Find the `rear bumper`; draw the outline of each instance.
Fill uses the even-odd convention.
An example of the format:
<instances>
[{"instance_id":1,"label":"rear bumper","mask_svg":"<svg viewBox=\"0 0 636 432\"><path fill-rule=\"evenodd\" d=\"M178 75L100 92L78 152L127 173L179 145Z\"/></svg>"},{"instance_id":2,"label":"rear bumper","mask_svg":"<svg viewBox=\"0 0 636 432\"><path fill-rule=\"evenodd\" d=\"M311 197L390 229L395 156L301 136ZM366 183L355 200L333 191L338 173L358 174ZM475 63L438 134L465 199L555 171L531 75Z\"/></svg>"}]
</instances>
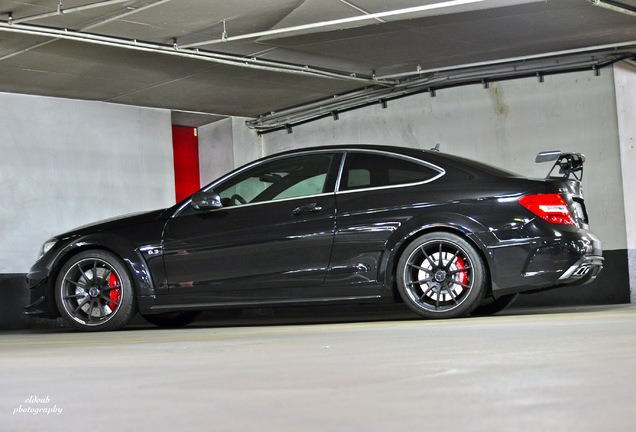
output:
<instances>
[{"instance_id":1,"label":"rear bumper","mask_svg":"<svg viewBox=\"0 0 636 432\"><path fill-rule=\"evenodd\" d=\"M560 282L572 285L579 285L588 283L594 280L603 267L604 258L599 256L585 256L570 267L559 279Z\"/></svg>"},{"instance_id":2,"label":"rear bumper","mask_svg":"<svg viewBox=\"0 0 636 432\"><path fill-rule=\"evenodd\" d=\"M600 241L594 234L585 231L563 232L553 231L559 235L553 235L549 237L536 237L530 240L508 244L498 244L488 249L492 264L491 271L494 296L566 286L580 285L592 282L603 268L602 246Z\"/></svg>"}]
</instances>

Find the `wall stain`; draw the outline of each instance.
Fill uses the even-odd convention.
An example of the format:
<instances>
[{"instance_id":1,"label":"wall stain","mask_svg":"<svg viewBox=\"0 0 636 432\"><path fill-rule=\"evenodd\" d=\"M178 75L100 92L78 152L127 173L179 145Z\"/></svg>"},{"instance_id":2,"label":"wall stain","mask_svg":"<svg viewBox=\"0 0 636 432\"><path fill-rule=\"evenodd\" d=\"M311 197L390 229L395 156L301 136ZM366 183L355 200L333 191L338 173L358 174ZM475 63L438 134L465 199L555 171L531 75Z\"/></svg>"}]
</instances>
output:
<instances>
[{"instance_id":1,"label":"wall stain","mask_svg":"<svg viewBox=\"0 0 636 432\"><path fill-rule=\"evenodd\" d=\"M490 87L492 90L495 100L497 107L497 111L499 115L504 115L505 112L504 105L501 99L498 88L497 83L492 83L491 82Z\"/></svg>"}]
</instances>

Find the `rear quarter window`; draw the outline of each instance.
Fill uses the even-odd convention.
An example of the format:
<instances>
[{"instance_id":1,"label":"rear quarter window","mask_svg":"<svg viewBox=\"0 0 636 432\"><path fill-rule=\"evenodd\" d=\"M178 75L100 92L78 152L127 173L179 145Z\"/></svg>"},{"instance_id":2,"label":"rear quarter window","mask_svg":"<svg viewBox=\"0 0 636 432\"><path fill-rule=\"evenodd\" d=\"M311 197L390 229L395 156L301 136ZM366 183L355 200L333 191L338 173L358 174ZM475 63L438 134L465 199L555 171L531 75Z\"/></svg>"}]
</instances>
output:
<instances>
[{"instance_id":1,"label":"rear quarter window","mask_svg":"<svg viewBox=\"0 0 636 432\"><path fill-rule=\"evenodd\" d=\"M360 189L401 185L429 181L440 175L442 171L417 161L389 155L371 153L351 152L346 155L343 172L340 184L340 190L344 191Z\"/></svg>"}]
</instances>

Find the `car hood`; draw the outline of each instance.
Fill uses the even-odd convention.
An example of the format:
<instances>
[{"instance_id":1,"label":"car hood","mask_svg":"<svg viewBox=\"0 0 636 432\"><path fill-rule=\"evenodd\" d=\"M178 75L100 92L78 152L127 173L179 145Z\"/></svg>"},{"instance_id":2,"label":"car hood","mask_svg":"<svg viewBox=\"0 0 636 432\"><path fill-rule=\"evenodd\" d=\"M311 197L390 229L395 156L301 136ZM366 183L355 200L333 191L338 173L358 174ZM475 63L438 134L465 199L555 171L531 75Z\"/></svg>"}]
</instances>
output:
<instances>
[{"instance_id":1,"label":"car hood","mask_svg":"<svg viewBox=\"0 0 636 432\"><path fill-rule=\"evenodd\" d=\"M98 221L75 228L57 237L62 238L113 229L121 227L141 224L154 221L160 218L166 209L138 212L126 214Z\"/></svg>"}]
</instances>

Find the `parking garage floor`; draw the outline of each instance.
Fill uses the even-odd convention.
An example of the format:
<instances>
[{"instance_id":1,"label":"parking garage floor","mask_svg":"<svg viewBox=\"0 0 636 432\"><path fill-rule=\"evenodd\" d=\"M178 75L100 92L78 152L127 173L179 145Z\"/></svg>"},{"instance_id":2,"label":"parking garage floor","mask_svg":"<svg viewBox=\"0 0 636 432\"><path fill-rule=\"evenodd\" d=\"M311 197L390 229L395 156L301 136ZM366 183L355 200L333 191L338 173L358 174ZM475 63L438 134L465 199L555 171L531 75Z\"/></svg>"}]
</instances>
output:
<instances>
[{"instance_id":1,"label":"parking garage floor","mask_svg":"<svg viewBox=\"0 0 636 432\"><path fill-rule=\"evenodd\" d=\"M159 329L140 323L121 331L95 334L79 333L66 328L25 330L0 333L0 430L5 431L349 431L609 431L636 430L636 305L513 310L496 316L438 321L422 321L405 312L382 316L360 313L351 320L337 314L302 316L296 313L263 313L222 320L205 318L184 329Z\"/></svg>"}]
</instances>

